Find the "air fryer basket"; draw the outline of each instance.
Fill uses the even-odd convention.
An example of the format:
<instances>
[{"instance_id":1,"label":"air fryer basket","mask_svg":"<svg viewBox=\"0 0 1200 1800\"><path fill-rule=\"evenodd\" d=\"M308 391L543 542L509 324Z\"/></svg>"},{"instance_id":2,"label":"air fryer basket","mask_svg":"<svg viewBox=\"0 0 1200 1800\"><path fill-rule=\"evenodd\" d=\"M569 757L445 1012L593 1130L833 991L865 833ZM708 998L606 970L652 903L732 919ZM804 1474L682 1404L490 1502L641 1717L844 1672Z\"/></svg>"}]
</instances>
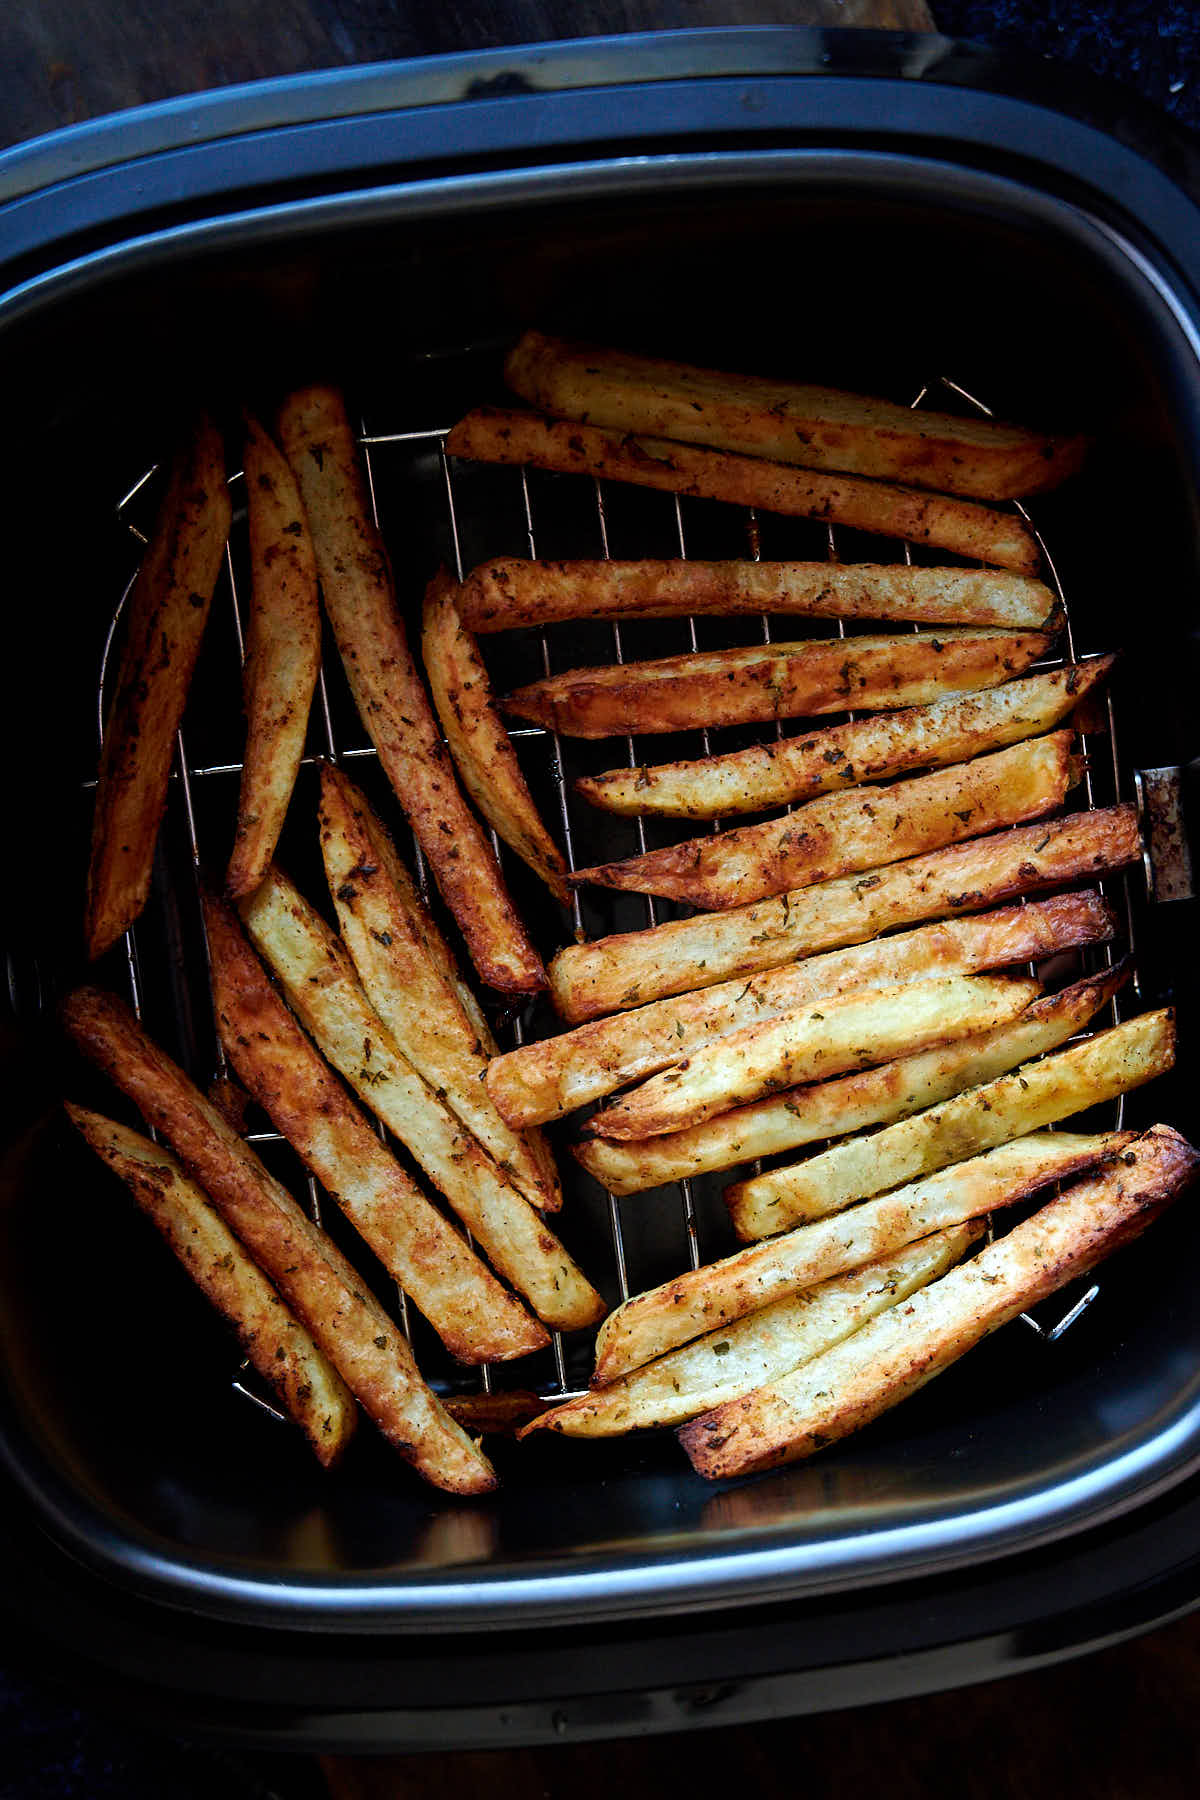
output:
<instances>
[{"instance_id":1,"label":"air fryer basket","mask_svg":"<svg viewBox=\"0 0 1200 1800\"><path fill-rule=\"evenodd\" d=\"M1199 367L1188 281L1133 208L1043 169L905 135L846 128L836 112L795 132L680 143L670 156L558 155L548 167L485 167L339 192L250 194L236 217L178 216L134 246L39 273L10 304L6 334L15 390L11 529L38 550L33 573L9 607L6 707L10 836L2 1260L6 1463L52 1535L116 1583L219 1618L373 1630L612 1617L863 1588L1031 1549L1146 1506L1200 1469L1200 1322L1194 1298L1195 1200L1182 1204L1101 1273L1099 1297L1056 1343L1016 1324L868 1433L792 1471L713 1489L689 1473L669 1435L592 1446L551 1439L498 1449L503 1488L486 1502L443 1504L364 1431L342 1471L321 1476L300 1444L234 1390L224 1335L59 1120L61 1091L113 1103L57 1042L54 1003L83 973L77 949L82 865L95 754L97 668L147 492L115 507L158 458L186 402L266 405L285 385L326 373L343 383L362 422L402 604L411 609L436 562L527 550L530 519L539 555L674 554L745 554L744 524L711 507L591 490L584 483L443 466L436 434L470 405L498 397L502 347L526 324L732 367L779 369L908 400L948 379L1005 417L1093 430L1098 448L1085 474L1032 509L1069 600L1077 651L1121 650L1113 696L1121 762L1091 743L1098 800L1132 797L1133 770L1185 769L1195 751ZM138 955L147 1025L205 1083L216 1070L191 872L193 841L216 868L225 852L239 742L229 595L214 614L185 734L187 748ZM1164 1119L1195 1135L1196 904L1151 900L1137 871L1128 888L1143 1005L1178 1005L1180 1067L1127 1104L1130 1123ZM632 1287L684 1265L693 1229L706 1258L726 1248L717 1179L686 1197L635 1196L618 1204ZM615 1300L621 1275L609 1233L616 1205L578 1175L563 1213L563 1237ZM281 854L314 899L312 768L306 769ZM311 750L354 752L363 737L331 673L329 708L315 710ZM641 902L588 893L582 920L590 934L643 923ZM825 554L824 531L762 522L763 554ZM516 870L513 884L547 953L570 929ZM552 743L541 740L526 765L553 828L560 828ZM526 1374L548 1391L581 1377L583 1346ZM625 654L650 654L664 626L626 633ZM598 850L597 822L575 807L571 826ZM366 757L347 764L388 807Z\"/></svg>"}]
</instances>

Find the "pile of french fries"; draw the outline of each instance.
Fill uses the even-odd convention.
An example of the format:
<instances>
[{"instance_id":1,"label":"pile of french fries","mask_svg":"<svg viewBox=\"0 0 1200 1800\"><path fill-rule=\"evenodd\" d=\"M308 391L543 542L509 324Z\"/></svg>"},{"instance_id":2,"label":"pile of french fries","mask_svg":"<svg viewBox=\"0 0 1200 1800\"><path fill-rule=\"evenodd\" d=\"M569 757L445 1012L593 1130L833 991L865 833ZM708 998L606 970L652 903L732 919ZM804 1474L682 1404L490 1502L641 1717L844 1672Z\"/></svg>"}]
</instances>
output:
<instances>
[{"instance_id":1,"label":"pile of french fries","mask_svg":"<svg viewBox=\"0 0 1200 1800\"><path fill-rule=\"evenodd\" d=\"M448 455L586 475L828 521L950 552L980 565L496 560L428 582L421 625L421 680L342 395L317 386L287 396L272 433L246 418L244 455L252 582L245 683L247 742L224 894L202 894L216 1024L229 1068L460 1363L505 1363L547 1346L551 1333L600 1326L591 1388L552 1406L520 1393L455 1415L420 1375L403 1331L230 1122L110 993L81 987L64 1011L70 1036L135 1105L159 1141L76 1105L68 1112L239 1334L246 1353L327 1466L344 1451L359 1406L424 1478L449 1493L484 1493L496 1477L471 1428L601 1437L671 1425L701 1475L730 1477L805 1456L878 1416L981 1339L1137 1234L1193 1178L1198 1156L1174 1130L1052 1130L1151 1080L1174 1062L1175 1020L1166 1008L1094 1028L1130 974L1120 962L1049 988L1043 974L1065 955L1113 944L1117 923L1098 881L1141 855L1133 808L1071 809L1081 767L1077 718L1103 692L1112 657L1045 667L1063 619L1025 515L1004 503L1056 484L1080 466L1084 441L573 344L529 331L506 361L508 384L537 411L475 411L448 434ZM201 420L178 456L136 586L101 765L86 911L89 955L107 951L144 906L177 730L230 523L219 433ZM479 978L510 1000L547 991L566 1029L500 1053L481 1007L382 821L340 768L322 766L316 833L330 899L327 917L277 864L319 670L322 605L365 728ZM752 1164L724 1192L739 1251L608 1307L545 1222L563 1200L544 1126L586 1108L570 1152L614 1196ZM496 698L478 640L496 632L576 620L768 614L913 627L562 671ZM573 870L534 805L502 713L568 736L630 738L631 762L575 784L588 805L614 815L702 821L704 834L624 859ZM541 956L507 889L493 840L504 840L563 906L584 882L683 902L693 914ZM778 735L750 747L638 767L634 735L772 725ZM394 1154L402 1145L438 1203ZM781 720L817 721L784 737Z\"/></svg>"}]
</instances>

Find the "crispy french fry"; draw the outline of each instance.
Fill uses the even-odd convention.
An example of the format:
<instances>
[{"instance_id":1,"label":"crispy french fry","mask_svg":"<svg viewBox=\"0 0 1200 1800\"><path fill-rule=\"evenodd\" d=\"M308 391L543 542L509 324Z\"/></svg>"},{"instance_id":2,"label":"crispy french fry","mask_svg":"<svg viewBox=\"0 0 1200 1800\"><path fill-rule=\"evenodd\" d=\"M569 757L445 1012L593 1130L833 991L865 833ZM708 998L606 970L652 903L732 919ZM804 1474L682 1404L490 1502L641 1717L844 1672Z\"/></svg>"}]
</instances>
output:
<instances>
[{"instance_id":1,"label":"crispy french fry","mask_svg":"<svg viewBox=\"0 0 1200 1800\"><path fill-rule=\"evenodd\" d=\"M719 914L681 920L562 949L549 966L553 998L562 1018L573 1023L736 977L744 978L802 956L860 942L898 926L978 909L1131 864L1141 853L1135 809L1121 806L1021 827L896 863L864 876L843 877Z\"/></svg>"},{"instance_id":2,"label":"crispy french fry","mask_svg":"<svg viewBox=\"0 0 1200 1800\"><path fill-rule=\"evenodd\" d=\"M1065 730L884 787L825 795L775 819L700 838L580 872L576 881L664 896L708 910L725 909L848 874L855 874L1043 816L1059 807L1076 777L1072 733Z\"/></svg>"},{"instance_id":3,"label":"crispy french fry","mask_svg":"<svg viewBox=\"0 0 1200 1800\"><path fill-rule=\"evenodd\" d=\"M1116 658L1105 657L1005 683L998 688L861 720L719 756L611 772L578 780L575 787L590 803L618 814L716 818L802 802L827 792L885 779L919 768L934 768L963 761L1054 729L1107 676Z\"/></svg>"},{"instance_id":4,"label":"crispy french fry","mask_svg":"<svg viewBox=\"0 0 1200 1800\"><path fill-rule=\"evenodd\" d=\"M733 374L552 337L527 330L505 361L506 382L523 399L548 413L626 432L639 432L803 466L911 482L921 487L996 500L1041 492L1056 485L1080 467L1087 441L1078 435L1050 436L989 419L953 416L824 387L751 375Z\"/></svg>"},{"instance_id":5,"label":"crispy french fry","mask_svg":"<svg viewBox=\"0 0 1200 1800\"><path fill-rule=\"evenodd\" d=\"M717 1037L788 1010L857 989L884 987L937 975L964 974L1036 960L1057 952L1110 938L1114 926L1111 911L1098 895L1086 892L929 926L789 964L746 981L736 980L610 1016L508 1053L489 1064L488 1087L507 1118L552 1118L605 1095L628 1082L669 1067Z\"/></svg>"},{"instance_id":6,"label":"crispy french fry","mask_svg":"<svg viewBox=\"0 0 1200 1800\"><path fill-rule=\"evenodd\" d=\"M857 477L791 468L754 457L682 445L665 439L546 419L534 413L481 407L455 425L445 442L448 454L468 459L581 474L793 516L811 517L944 550L1028 575L1039 567L1038 543L1021 518L967 500Z\"/></svg>"},{"instance_id":7,"label":"crispy french fry","mask_svg":"<svg viewBox=\"0 0 1200 1800\"><path fill-rule=\"evenodd\" d=\"M70 995L63 1011L64 1024L81 1050L98 1064L172 1146L185 1167L302 1322L390 1443L430 1482L446 1491L465 1494L490 1491L497 1483L491 1464L442 1406L419 1375L406 1339L325 1232L312 1222L224 1118L148 1036L125 1005L101 990L82 988Z\"/></svg>"},{"instance_id":8,"label":"crispy french fry","mask_svg":"<svg viewBox=\"0 0 1200 1800\"><path fill-rule=\"evenodd\" d=\"M369 998L403 1054L435 1091L443 1091L448 1104L527 1198L542 1210L558 1210L563 1201L551 1153L538 1132L515 1132L502 1118L484 1086L487 1061L496 1048L482 1015L386 833L355 786L339 771L327 765L321 772L320 833L326 872L343 936Z\"/></svg>"},{"instance_id":9,"label":"crispy french fry","mask_svg":"<svg viewBox=\"0 0 1200 1800\"><path fill-rule=\"evenodd\" d=\"M389 561L375 524L343 398L335 389L316 385L290 395L279 412L280 439L299 485L313 539L323 598L358 710L483 980L505 991L530 992L545 986L544 970L507 893L495 854L462 795L410 652L394 592Z\"/></svg>"},{"instance_id":10,"label":"crispy french fry","mask_svg":"<svg viewBox=\"0 0 1200 1800\"><path fill-rule=\"evenodd\" d=\"M1053 640L1046 634L979 627L904 635L827 638L685 654L643 662L578 669L540 679L501 699L502 710L563 734L591 739L633 733L646 735L859 710L894 710L928 704L953 693L992 687L1021 672L1047 652Z\"/></svg>"},{"instance_id":11,"label":"crispy french fry","mask_svg":"<svg viewBox=\"0 0 1200 1800\"><path fill-rule=\"evenodd\" d=\"M515 1435L542 1411L544 1403L537 1393L528 1389L512 1389L447 1397L446 1410L466 1429L478 1436L491 1435Z\"/></svg>"},{"instance_id":12,"label":"crispy french fry","mask_svg":"<svg viewBox=\"0 0 1200 1800\"><path fill-rule=\"evenodd\" d=\"M295 479L287 461L256 419L247 418L244 455L251 566L250 604L244 684L247 727L235 840L226 878L226 889L234 900L254 891L272 859L303 754L309 712L320 665L320 616L316 566L312 543Z\"/></svg>"},{"instance_id":13,"label":"crispy french fry","mask_svg":"<svg viewBox=\"0 0 1200 1800\"><path fill-rule=\"evenodd\" d=\"M1044 1127L1145 1083L1173 1065L1175 1046L1174 1014L1166 1008L1127 1021L1080 1043L1028 1064L871 1134L848 1139L804 1161L730 1186L724 1195L741 1237L760 1238L937 1169L951 1162Z\"/></svg>"},{"instance_id":14,"label":"crispy french fry","mask_svg":"<svg viewBox=\"0 0 1200 1800\"><path fill-rule=\"evenodd\" d=\"M457 769L473 802L498 835L536 872L563 906L569 904L565 861L538 814L509 737L493 705L490 681L473 636L463 623L457 607L458 586L444 570L428 586L424 600L422 652L434 704Z\"/></svg>"},{"instance_id":15,"label":"crispy french fry","mask_svg":"<svg viewBox=\"0 0 1200 1800\"><path fill-rule=\"evenodd\" d=\"M333 1076L271 984L231 912L212 896L205 896L204 911L218 1029L235 1071L281 1132L461 1362L506 1360L544 1346L549 1338L408 1177Z\"/></svg>"},{"instance_id":16,"label":"crispy french fry","mask_svg":"<svg viewBox=\"0 0 1200 1800\"><path fill-rule=\"evenodd\" d=\"M600 1386L712 1328L740 1318L763 1305L878 1258L930 1234L1025 1199L1052 1181L1063 1179L1120 1155L1134 1140L1135 1133L1083 1134L1056 1132L1026 1136L878 1198L865 1200L832 1218L819 1219L633 1297L610 1315L598 1336L595 1381Z\"/></svg>"},{"instance_id":17,"label":"crispy french fry","mask_svg":"<svg viewBox=\"0 0 1200 1800\"><path fill-rule=\"evenodd\" d=\"M175 743L225 547L231 516L221 436L213 422L203 415L179 449L151 537L126 605L126 635L101 753L87 883L85 942L88 958L95 960L116 942L140 914L148 896L155 845L164 810Z\"/></svg>"},{"instance_id":18,"label":"crispy french fry","mask_svg":"<svg viewBox=\"0 0 1200 1800\"><path fill-rule=\"evenodd\" d=\"M697 1050L686 1060L653 1077L594 1116L584 1127L585 1132L624 1140L668 1133L787 1087L887 1061L897 1056L987 1029L1018 1015L1041 991L1034 980L999 977L957 975L847 993L744 1027Z\"/></svg>"},{"instance_id":19,"label":"crispy french fry","mask_svg":"<svg viewBox=\"0 0 1200 1800\"><path fill-rule=\"evenodd\" d=\"M784 1463L812 1453L867 1423L911 1393L986 1336L1139 1234L1194 1177L1198 1155L1176 1132L1159 1125L1136 1140L1110 1168L1077 1183L997 1241L911 1298L904 1307L870 1322L848 1340L788 1376L703 1416L681 1430L681 1441L697 1471L714 1480Z\"/></svg>"},{"instance_id":20,"label":"crispy french fry","mask_svg":"<svg viewBox=\"0 0 1200 1800\"><path fill-rule=\"evenodd\" d=\"M970 1222L939 1232L855 1270L787 1296L712 1331L592 1391L544 1412L523 1427L521 1437L543 1428L573 1437L604 1437L657 1426L676 1425L785 1374L828 1349L947 1270L983 1232L982 1224Z\"/></svg>"},{"instance_id":21,"label":"crispy french fry","mask_svg":"<svg viewBox=\"0 0 1200 1800\"><path fill-rule=\"evenodd\" d=\"M408 1062L368 1000L343 943L274 866L241 911L249 936L280 982L286 998L322 1052L363 1101L401 1141L446 1199L496 1268L551 1329L570 1330L597 1323L606 1305L540 1218L460 1120Z\"/></svg>"},{"instance_id":22,"label":"crispy french fry","mask_svg":"<svg viewBox=\"0 0 1200 1800\"><path fill-rule=\"evenodd\" d=\"M352 1436L356 1420L354 1400L339 1374L288 1308L199 1187L189 1179L175 1157L139 1133L90 1110L67 1103L67 1115L99 1157L127 1184L141 1210L149 1217L194 1282L235 1329L246 1357L273 1389L286 1413L302 1430L322 1465L329 1468L338 1460Z\"/></svg>"},{"instance_id":23,"label":"crispy french fry","mask_svg":"<svg viewBox=\"0 0 1200 1800\"><path fill-rule=\"evenodd\" d=\"M576 1158L610 1193L625 1195L901 1119L970 1087L975 1087L1065 1042L1105 1005L1127 977L1129 970L1118 967L1036 1000L1014 1020L973 1036L863 1071L784 1092L673 1133L624 1143L595 1136L571 1147Z\"/></svg>"},{"instance_id":24,"label":"crispy french fry","mask_svg":"<svg viewBox=\"0 0 1200 1800\"><path fill-rule=\"evenodd\" d=\"M1042 582L1006 571L916 567L911 565L741 561L537 561L504 556L478 565L463 581L457 606L465 627L478 634L576 619L764 614L891 620L938 625L992 625L1015 629L1049 629L1057 606L1052 591Z\"/></svg>"}]
</instances>

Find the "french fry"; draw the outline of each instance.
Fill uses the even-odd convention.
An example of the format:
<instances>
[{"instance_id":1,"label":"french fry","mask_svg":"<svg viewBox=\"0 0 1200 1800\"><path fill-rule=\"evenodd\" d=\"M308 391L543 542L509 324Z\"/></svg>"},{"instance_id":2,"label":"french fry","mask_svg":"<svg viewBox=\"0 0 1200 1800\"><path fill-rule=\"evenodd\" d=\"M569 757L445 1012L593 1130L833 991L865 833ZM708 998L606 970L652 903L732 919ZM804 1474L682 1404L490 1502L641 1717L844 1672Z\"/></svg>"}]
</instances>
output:
<instances>
[{"instance_id":1,"label":"french fry","mask_svg":"<svg viewBox=\"0 0 1200 1800\"><path fill-rule=\"evenodd\" d=\"M228 535L231 515L221 436L211 419L202 415L176 455L158 517L126 605L126 635L101 753L87 883L84 947L94 961L115 943L141 913L148 897L155 845L164 810L175 743Z\"/></svg>"},{"instance_id":2,"label":"french fry","mask_svg":"<svg viewBox=\"0 0 1200 1800\"><path fill-rule=\"evenodd\" d=\"M607 1017L508 1053L489 1064L487 1086L507 1118L550 1118L600 1098L628 1082L664 1070L718 1037L794 1008L862 988L878 988L937 975L966 974L1036 960L1063 950L1109 939L1113 929L1112 911L1098 895L1085 892L930 926L795 962L744 981L739 979Z\"/></svg>"},{"instance_id":3,"label":"french fry","mask_svg":"<svg viewBox=\"0 0 1200 1800\"><path fill-rule=\"evenodd\" d=\"M570 1147L580 1164L613 1194L626 1195L901 1119L970 1087L975 1087L1067 1041L1107 1004L1129 973L1119 967L1036 1000L1012 1022L871 1069L784 1092L719 1115L701 1124L658 1137L624 1142L594 1136Z\"/></svg>"},{"instance_id":4,"label":"french fry","mask_svg":"<svg viewBox=\"0 0 1200 1800\"><path fill-rule=\"evenodd\" d=\"M563 1201L551 1153L538 1133L510 1129L487 1094L484 1076L496 1043L391 842L359 791L341 772L327 765L321 771L320 832L323 858L342 933L368 997L406 1058L447 1103L531 1203L543 1210L559 1210Z\"/></svg>"},{"instance_id":5,"label":"french fry","mask_svg":"<svg viewBox=\"0 0 1200 1800\"><path fill-rule=\"evenodd\" d=\"M63 1009L64 1024L76 1043L136 1105L148 1123L168 1140L183 1164L344 1379L348 1387L391 1444L427 1480L446 1491L465 1494L487 1492L497 1484L493 1466L445 1410L419 1375L408 1342L325 1232L314 1224L218 1111L149 1037L124 1004L98 989L81 988L69 997Z\"/></svg>"},{"instance_id":6,"label":"french fry","mask_svg":"<svg viewBox=\"0 0 1200 1800\"><path fill-rule=\"evenodd\" d=\"M1082 1134L1059 1132L1029 1135L828 1218L814 1221L631 1298L609 1316L598 1337L595 1383L602 1386L704 1332L742 1317L764 1305L889 1254L904 1245L1027 1198L1052 1181L1063 1179L1120 1155L1134 1141L1135 1133Z\"/></svg>"},{"instance_id":7,"label":"french fry","mask_svg":"<svg viewBox=\"0 0 1200 1800\"><path fill-rule=\"evenodd\" d=\"M647 1080L588 1121L584 1132L620 1139L641 1138L674 1131L780 1089L888 1061L898 1055L971 1034L1016 1017L1040 992L1037 982L1006 977L950 976L843 994L740 1029L696 1050L688 1059Z\"/></svg>"},{"instance_id":8,"label":"french fry","mask_svg":"<svg viewBox=\"0 0 1200 1800\"><path fill-rule=\"evenodd\" d=\"M1034 574L1039 566L1038 541L1020 518L967 500L843 474L811 472L748 456L682 445L665 439L546 419L534 413L481 407L455 425L446 441L447 454L468 459L580 474L792 516L810 517L936 548L1026 574Z\"/></svg>"},{"instance_id":9,"label":"french fry","mask_svg":"<svg viewBox=\"0 0 1200 1800\"><path fill-rule=\"evenodd\" d=\"M1081 1043L1058 1051L866 1136L850 1138L802 1162L730 1186L724 1195L740 1237L761 1238L940 1168L956 1160L1042 1128L1145 1083L1173 1065L1175 1049L1174 1017L1167 1008L1119 1024Z\"/></svg>"},{"instance_id":10,"label":"french fry","mask_svg":"<svg viewBox=\"0 0 1200 1800\"><path fill-rule=\"evenodd\" d=\"M679 920L562 949L549 965L553 999L561 1016L572 1024L732 978L743 978L817 952L858 943L898 926L967 912L1129 865L1141 855L1136 810L1120 805L1017 828L892 864L868 875L838 878L715 915Z\"/></svg>"},{"instance_id":11,"label":"french fry","mask_svg":"<svg viewBox=\"0 0 1200 1800\"><path fill-rule=\"evenodd\" d=\"M312 535L323 597L357 708L483 980L504 991L532 992L546 985L543 967L509 898L493 849L464 800L414 663L394 593L390 565L376 526L343 399L335 389L316 385L289 395L278 414L281 442L299 485Z\"/></svg>"},{"instance_id":12,"label":"french fry","mask_svg":"<svg viewBox=\"0 0 1200 1800\"><path fill-rule=\"evenodd\" d=\"M713 1479L739 1475L806 1456L866 1424L917 1389L986 1336L1138 1235L1194 1177L1198 1155L1177 1132L1159 1125L1136 1140L1109 1169L1078 1182L1008 1234L839 1345L788 1376L704 1415L680 1431L681 1443L698 1472Z\"/></svg>"},{"instance_id":13,"label":"french fry","mask_svg":"<svg viewBox=\"0 0 1200 1800\"><path fill-rule=\"evenodd\" d=\"M572 1330L596 1323L607 1307L542 1220L459 1119L406 1060L365 994L344 945L275 866L253 896L243 904L242 917L252 942L277 977L290 1004L324 1056L408 1150L446 1199L496 1268L551 1329Z\"/></svg>"},{"instance_id":14,"label":"french fry","mask_svg":"<svg viewBox=\"0 0 1200 1800\"><path fill-rule=\"evenodd\" d=\"M544 1328L529 1316L409 1178L334 1077L270 983L231 912L212 896L205 896L204 911L218 1029L236 1073L358 1231L461 1362L505 1360L544 1346L549 1340Z\"/></svg>"},{"instance_id":15,"label":"french fry","mask_svg":"<svg viewBox=\"0 0 1200 1800\"><path fill-rule=\"evenodd\" d=\"M1005 683L994 689L881 716L874 716L788 739L698 760L622 769L577 780L576 788L590 803L617 814L705 818L725 817L805 801L824 793L896 776L918 768L933 768L964 761L1054 729L1108 674L1116 658L1106 657Z\"/></svg>"},{"instance_id":16,"label":"french fry","mask_svg":"<svg viewBox=\"0 0 1200 1800\"><path fill-rule=\"evenodd\" d=\"M605 1437L657 1426L676 1425L785 1374L838 1343L875 1316L900 1303L954 1264L983 1232L983 1225L971 1221L935 1234L855 1270L779 1300L700 1337L603 1386L544 1412L523 1427L521 1437L542 1428L573 1437Z\"/></svg>"},{"instance_id":17,"label":"french fry","mask_svg":"<svg viewBox=\"0 0 1200 1800\"><path fill-rule=\"evenodd\" d=\"M1087 444L1081 436L1050 436L988 419L954 416L824 387L752 375L730 374L682 363L558 339L527 330L505 360L506 381L521 398L549 413L627 432L640 432L808 467L904 481L950 493L1000 500L1046 491L1078 469Z\"/></svg>"},{"instance_id":18,"label":"french fry","mask_svg":"<svg viewBox=\"0 0 1200 1800\"><path fill-rule=\"evenodd\" d=\"M569 904L565 861L538 814L509 737L493 705L490 682L473 636L463 623L457 607L457 585L444 570L427 587L424 604L422 646L424 664L434 704L456 766L472 801L501 838L539 875L562 906Z\"/></svg>"},{"instance_id":19,"label":"french fry","mask_svg":"<svg viewBox=\"0 0 1200 1800\"><path fill-rule=\"evenodd\" d=\"M992 625L1015 629L1049 629L1057 608L1054 594L1043 582L1006 571L916 567L912 565L742 561L539 561L505 556L480 564L466 576L457 603L465 627L478 634L578 619L777 614L819 618L861 618L943 625Z\"/></svg>"},{"instance_id":20,"label":"french fry","mask_svg":"<svg viewBox=\"0 0 1200 1800\"><path fill-rule=\"evenodd\" d=\"M352 1435L357 1418L353 1398L340 1376L282 1300L199 1187L189 1179L175 1157L140 1134L90 1110L67 1103L68 1116L97 1155L127 1184L141 1210L148 1216L195 1284L234 1327L246 1357L272 1388L289 1417L300 1427L323 1466L330 1467L340 1458Z\"/></svg>"},{"instance_id":21,"label":"french fry","mask_svg":"<svg viewBox=\"0 0 1200 1800\"><path fill-rule=\"evenodd\" d=\"M647 661L578 669L542 678L501 699L502 710L562 734L589 739L634 733L648 735L858 710L896 710L931 703L950 694L992 687L1023 671L1048 651L1053 638L1041 632L1013 632L981 627L887 636L835 637L684 654Z\"/></svg>"},{"instance_id":22,"label":"french fry","mask_svg":"<svg viewBox=\"0 0 1200 1800\"><path fill-rule=\"evenodd\" d=\"M1058 808L1076 777L1072 732L1063 730L943 769L876 788L825 795L775 819L700 838L580 872L574 879L688 902L705 910L721 910L852 873L856 874L1042 816Z\"/></svg>"}]
</instances>

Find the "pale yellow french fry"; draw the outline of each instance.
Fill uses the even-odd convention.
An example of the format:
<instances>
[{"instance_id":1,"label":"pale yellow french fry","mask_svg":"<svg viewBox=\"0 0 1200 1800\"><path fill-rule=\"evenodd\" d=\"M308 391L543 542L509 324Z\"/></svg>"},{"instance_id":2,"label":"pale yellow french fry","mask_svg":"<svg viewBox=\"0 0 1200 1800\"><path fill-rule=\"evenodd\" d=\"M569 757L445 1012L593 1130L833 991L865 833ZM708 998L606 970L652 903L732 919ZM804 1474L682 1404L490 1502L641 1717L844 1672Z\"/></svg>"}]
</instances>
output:
<instances>
[{"instance_id":1,"label":"pale yellow french fry","mask_svg":"<svg viewBox=\"0 0 1200 1800\"><path fill-rule=\"evenodd\" d=\"M562 949L549 965L553 998L562 1018L574 1023L737 977L745 978L801 957L866 940L898 926L967 912L1128 865L1141 855L1135 808L1122 805L1021 827L896 863L866 875L839 878L719 914L683 919Z\"/></svg>"},{"instance_id":2,"label":"pale yellow french fry","mask_svg":"<svg viewBox=\"0 0 1200 1800\"><path fill-rule=\"evenodd\" d=\"M725 1196L740 1237L759 1238L825 1214L1008 1140L1042 1128L1141 1085L1172 1066L1175 1052L1174 1013L1164 1009L1137 1017L898 1122L866 1136L850 1138L802 1162L730 1186Z\"/></svg>"},{"instance_id":3,"label":"pale yellow french fry","mask_svg":"<svg viewBox=\"0 0 1200 1800\"><path fill-rule=\"evenodd\" d=\"M853 991L742 1028L695 1051L688 1059L641 1084L593 1117L583 1129L612 1139L642 1138L677 1130L780 1089L888 1061L894 1057L996 1026L1022 1012L1041 991L1036 980L994 976L947 976L885 988Z\"/></svg>"},{"instance_id":4,"label":"pale yellow french fry","mask_svg":"<svg viewBox=\"0 0 1200 1800\"><path fill-rule=\"evenodd\" d=\"M1193 1180L1200 1157L1177 1132L1159 1125L1136 1140L1108 1169L1078 1182L1003 1237L840 1344L789 1375L704 1415L682 1429L680 1441L698 1472L713 1479L739 1475L805 1457L861 1427L909 1395L988 1335L1136 1236Z\"/></svg>"},{"instance_id":5,"label":"pale yellow french fry","mask_svg":"<svg viewBox=\"0 0 1200 1800\"><path fill-rule=\"evenodd\" d=\"M598 1337L594 1382L603 1385L711 1328L723 1325L773 1301L888 1254L903 1245L1028 1197L1044 1186L1119 1155L1135 1137L1133 1133L1081 1134L1057 1132L1025 1136L888 1194L802 1226L631 1298L609 1315Z\"/></svg>"}]
</instances>

